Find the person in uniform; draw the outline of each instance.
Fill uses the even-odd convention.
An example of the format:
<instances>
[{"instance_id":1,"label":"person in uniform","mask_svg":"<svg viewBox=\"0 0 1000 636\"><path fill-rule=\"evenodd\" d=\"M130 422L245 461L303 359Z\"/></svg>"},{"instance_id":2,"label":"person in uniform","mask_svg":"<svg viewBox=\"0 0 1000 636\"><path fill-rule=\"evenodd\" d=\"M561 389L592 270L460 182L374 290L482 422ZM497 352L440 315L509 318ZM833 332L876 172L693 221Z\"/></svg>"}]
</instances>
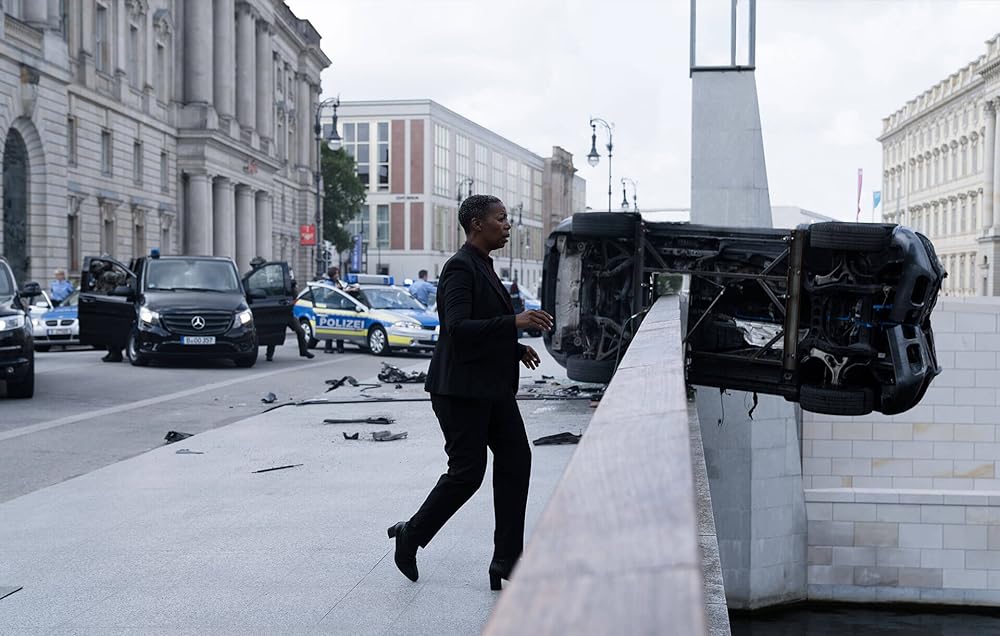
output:
<instances>
[{"instance_id":1,"label":"person in uniform","mask_svg":"<svg viewBox=\"0 0 1000 636\"><path fill-rule=\"evenodd\" d=\"M325 282L334 286L339 290L346 290L347 288L339 278L340 274L339 268L335 266L330 266L327 271ZM324 353L334 353L333 346L333 340L325 340ZM344 342L341 338L336 341L336 353L345 353Z\"/></svg>"},{"instance_id":2,"label":"person in uniform","mask_svg":"<svg viewBox=\"0 0 1000 636\"><path fill-rule=\"evenodd\" d=\"M308 342L305 333L300 324L294 317L290 303L289 310L285 317L286 327L291 329L295 332L299 348L299 355L308 359L314 358L314 355L308 349ZM260 256L256 256L250 262L252 269L256 270L266 264L267 260ZM266 346L266 361L273 361L274 353L276 346L270 344ZM295 290L296 284L294 280L292 282L292 297L296 295Z\"/></svg>"}]
</instances>

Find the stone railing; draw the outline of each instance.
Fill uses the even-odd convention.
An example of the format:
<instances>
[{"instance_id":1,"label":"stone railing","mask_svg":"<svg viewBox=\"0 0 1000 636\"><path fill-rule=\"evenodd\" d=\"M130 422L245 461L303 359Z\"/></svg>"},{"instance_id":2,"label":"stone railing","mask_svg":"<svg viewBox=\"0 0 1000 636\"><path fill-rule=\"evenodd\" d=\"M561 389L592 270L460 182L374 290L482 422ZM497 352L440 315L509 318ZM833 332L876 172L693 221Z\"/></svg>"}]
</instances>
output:
<instances>
[{"instance_id":1,"label":"stone railing","mask_svg":"<svg viewBox=\"0 0 1000 636\"><path fill-rule=\"evenodd\" d=\"M645 318L537 526L507 590L503 592L484 634L576 634L653 633L698 635L729 632L709 500L699 507L697 498L709 499L703 461L699 461L700 439L692 436L688 424L696 417L685 390L678 298L662 297Z\"/></svg>"}]
</instances>

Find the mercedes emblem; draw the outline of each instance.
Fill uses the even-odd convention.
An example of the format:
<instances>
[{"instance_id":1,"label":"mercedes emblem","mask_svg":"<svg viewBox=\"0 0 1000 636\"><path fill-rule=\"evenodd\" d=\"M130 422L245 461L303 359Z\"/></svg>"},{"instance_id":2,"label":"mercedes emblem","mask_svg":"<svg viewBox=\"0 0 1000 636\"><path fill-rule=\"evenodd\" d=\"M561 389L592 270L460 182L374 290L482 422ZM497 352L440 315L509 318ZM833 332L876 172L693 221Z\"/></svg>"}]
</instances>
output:
<instances>
[{"instance_id":1,"label":"mercedes emblem","mask_svg":"<svg viewBox=\"0 0 1000 636\"><path fill-rule=\"evenodd\" d=\"M195 315L191 320L191 325L194 329L199 330L203 329L206 324L205 319L199 315Z\"/></svg>"}]
</instances>

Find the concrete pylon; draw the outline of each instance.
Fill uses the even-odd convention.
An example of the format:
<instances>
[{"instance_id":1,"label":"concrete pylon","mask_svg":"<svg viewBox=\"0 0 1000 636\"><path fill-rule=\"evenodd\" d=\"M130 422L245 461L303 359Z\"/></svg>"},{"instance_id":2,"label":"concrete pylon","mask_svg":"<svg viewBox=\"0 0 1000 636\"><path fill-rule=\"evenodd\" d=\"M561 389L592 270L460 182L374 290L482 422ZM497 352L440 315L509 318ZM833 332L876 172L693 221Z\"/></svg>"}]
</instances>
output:
<instances>
[{"instance_id":1,"label":"concrete pylon","mask_svg":"<svg viewBox=\"0 0 1000 636\"><path fill-rule=\"evenodd\" d=\"M797 406L777 397L762 395L751 419L749 412L754 397L749 393L697 387L697 403L727 598L729 608L750 609L806 598L807 542ZM692 72L692 173L691 222L711 225L771 227L772 223L756 85L753 70L725 70Z\"/></svg>"}]
</instances>

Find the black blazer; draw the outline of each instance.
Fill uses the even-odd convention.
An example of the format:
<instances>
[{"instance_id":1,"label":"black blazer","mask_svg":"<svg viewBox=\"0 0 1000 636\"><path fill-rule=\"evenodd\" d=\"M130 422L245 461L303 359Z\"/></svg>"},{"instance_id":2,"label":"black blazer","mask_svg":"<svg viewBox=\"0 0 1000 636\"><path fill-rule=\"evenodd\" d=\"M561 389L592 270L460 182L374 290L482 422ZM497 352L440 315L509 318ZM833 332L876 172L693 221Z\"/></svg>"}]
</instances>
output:
<instances>
[{"instance_id":1,"label":"black blazer","mask_svg":"<svg viewBox=\"0 0 1000 636\"><path fill-rule=\"evenodd\" d=\"M516 394L519 382L518 364L525 348L518 344L514 310L509 296L484 256L467 243L447 261L439 277L437 298L440 334L429 368L425 388L429 393L469 398L498 399Z\"/></svg>"}]
</instances>

